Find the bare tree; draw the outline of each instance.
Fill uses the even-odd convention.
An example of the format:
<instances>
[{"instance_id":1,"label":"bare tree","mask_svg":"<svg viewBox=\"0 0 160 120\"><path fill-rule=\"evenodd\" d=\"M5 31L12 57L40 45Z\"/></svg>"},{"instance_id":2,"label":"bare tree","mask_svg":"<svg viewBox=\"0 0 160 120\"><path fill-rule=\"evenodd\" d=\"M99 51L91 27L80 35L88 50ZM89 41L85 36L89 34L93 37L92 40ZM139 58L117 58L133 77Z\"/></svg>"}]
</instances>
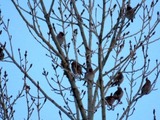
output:
<instances>
[{"instance_id":1,"label":"bare tree","mask_svg":"<svg viewBox=\"0 0 160 120\"><path fill-rule=\"evenodd\" d=\"M94 0L56 0L58 1L29 0L25 3L17 0L11 0L12 3L27 27L29 32L37 43L41 45L41 49L46 50L46 57L50 62L51 69L44 68L41 74L43 79L43 83L30 74L30 70L35 66L28 59L29 54L26 49L24 56L20 48L18 50L19 59L15 58L17 53L13 50L13 40L10 32L9 31L10 19L5 23L1 14L1 25L7 34L9 42L0 43L0 59L2 63L14 64L20 71L23 75L23 83L17 95L9 95L7 86L8 82L8 74L5 70L2 75L3 68L0 69L0 117L7 120L14 119L14 114L16 110L14 107L16 102L20 99L25 98L27 114L25 119L29 120L35 111L39 120L41 119L41 112L46 104L54 105L59 112L60 120L64 119L63 117L64 113L68 119L75 120L93 120L98 112L102 115L100 119L106 120L109 111L115 109L122 104L126 103L121 113L119 113L113 118L118 120L127 119L134 114L136 104L144 95L148 95L152 91L156 90L155 86L160 72L160 63L158 59L154 61L150 58L149 50L149 46L158 42L160 38L159 34L156 32L160 21L160 17L159 12L155 10L159 2L154 0L150 2L143 0L134 5L132 5L130 0L115 1L109 0L98 1ZM50 94L44 89L43 84L47 84L50 90ZM155 108L153 111L154 119L156 119ZM136 26L135 30L131 30L131 26ZM37 90L36 94L30 90ZM58 101L55 99L57 96L60 100ZM152 75L152 81L150 79Z\"/></svg>"}]
</instances>

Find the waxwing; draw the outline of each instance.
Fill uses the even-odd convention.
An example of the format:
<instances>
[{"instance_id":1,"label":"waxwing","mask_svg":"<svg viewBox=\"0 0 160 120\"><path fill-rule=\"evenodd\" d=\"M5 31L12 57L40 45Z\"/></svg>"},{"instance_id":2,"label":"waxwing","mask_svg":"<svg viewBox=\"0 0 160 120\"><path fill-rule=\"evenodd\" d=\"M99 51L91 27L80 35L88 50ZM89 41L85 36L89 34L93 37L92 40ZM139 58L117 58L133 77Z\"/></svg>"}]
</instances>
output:
<instances>
[{"instance_id":1,"label":"waxwing","mask_svg":"<svg viewBox=\"0 0 160 120\"><path fill-rule=\"evenodd\" d=\"M131 20L132 23L135 16L135 12L137 8L139 5L139 4L134 8L133 8L129 5L127 5L126 12L125 11L125 16L130 20Z\"/></svg>"},{"instance_id":2,"label":"waxwing","mask_svg":"<svg viewBox=\"0 0 160 120\"><path fill-rule=\"evenodd\" d=\"M0 60L3 60L4 58L3 48L0 47Z\"/></svg>"},{"instance_id":3,"label":"waxwing","mask_svg":"<svg viewBox=\"0 0 160 120\"><path fill-rule=\"evenodd\" d=\"M60 45L60 47L63 43L65 39L65 36L63 32L59 32L59 33L56 37Z\"/></svg>"},{"instance_id":4,"label":"waxwing","mask_svg":"<svg viewBox=\"0 0 160 120\"><path fill-rule=\"evenodd\" d=\"M111 95L106 97L105 98L106 102L105 100L106 104L107 105L108 105L112 107L112 106L115 101L116 100L114 96L113 97L111 92Z\"/></svg>"},{"instance_id":5,"label":"waxwing","mask_svg":"<svg viewBox=\"0 0 160 120\"><path fill-rule=\"evenodd\" d=\"M141 90L141 95L144 95L149 94L149 93L151 89L151 83L149 79L147 78L146 77L146 82L143 86Z\"/></svg>"},{"instance_id":6,"label":"waxwing","mask_svg":"<svg viewBox=\"0 0 160 120\"><path fill-rule=\"evenodd\" d=\"M122 73L123 72L118 72L116 76L115 77L113 82L111 82L111 86L116 86L116 85L120 86L120 85L123 81L124 77Z\"/></svg>"},{"instance_id":7,"label":"waxwing","mask_svg":"<svg viewBox=\"0 0 160 120\"><path fill-rule=\"evenodd\" d=\"M114 96L117 101L118 99L118 102L120 102L123 95L123 91L121 87L117 87L117 91L115 92L113 96Z\"/></svg>"},{"instance_id":8,"label":"waxwing","mask_svg":"<svg viewBox=\"0 0 160 120\"><path fill-rule=\"evenodd\" d=\"M81 75L82 73L82 68L80 64L78 62L74 61L71 63L71 67L74 74L78 74Z\"/></svg>"},{"instance_id":9,"label":"waxwing","mask_svg":"<svg viewBox=\"0 0 160 120\"><path fill-rule=\"evenodd\" d=\"M85 85L86 81L92 81L94 78L95 74L92 68L89 68L87 72L85 74L85 80L86 80L83 85Z\"/></svg>"}]
</instances>

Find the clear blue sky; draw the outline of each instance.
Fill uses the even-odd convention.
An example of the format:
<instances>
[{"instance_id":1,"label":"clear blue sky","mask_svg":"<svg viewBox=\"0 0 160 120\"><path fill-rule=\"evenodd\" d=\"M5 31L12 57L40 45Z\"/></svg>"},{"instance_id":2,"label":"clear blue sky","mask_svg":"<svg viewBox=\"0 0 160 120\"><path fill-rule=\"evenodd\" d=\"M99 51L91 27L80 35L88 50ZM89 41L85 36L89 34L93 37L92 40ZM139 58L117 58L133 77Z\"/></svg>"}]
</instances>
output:
<instances>
[{"instance_id":1,"label":"clear blue sky","mask_svg":"<svg viewBox=\"0 0 160 120\"><path fill-rule=\"evenodd\" d=\"M41 45L40 45L33 39L24 23L20 17L16 10L12 4L9 0L0 0L0 7L2 11L3 19L7 22L8 17L10 20L10 25L9 29L10 33L12 36L12 40L15 57L18 61L19 60L18 55L18 48L20 48L23 55L26 49L28 52L28 57L29 63L33 63L33 66L29 73L37 80L41 83L42 85L45 80L46 79L42 76L42 72L43 68L50 69L51 69L50 64L51 64L49 60L45 55L46 51L42 49ZM156 109L157 116L157 120L159 120L160 118L159 114L160 112L160 103L159 101L160 97L159 92L160 94L160 90L158 89L159 90L155 91L139 100L136 106L136 109L134 113L135 114L130 117L130 120L151 120L153 119L153 115L152 113L153 109ZM17 94L19 89L21 89L22 85L22 80L23 74L21 74L19 70L14 65L10 63L0 62L0 67L3 67L3 70L7 70L9 77L9 83L8 85L10 94ZM48 104L46 104L41 112L42 113L42 117L44 120L55 119L60 119L58 114L58 110L56 109L54 105L50 105L48 101ZM21 120L26 117L26 114L24 108L24 102L25 98L23 98L18 101L17 102L15 108L16 109L15 118L17 120ZM159 53L157 56L157 52L158 54L160 50L160 42L159 42L152 44L149 49L149 54L152 61L153 66L155 62L155 59L160 59ZM117 114L118 112L122 111L122 109L126 104L126 97L124 94L122 101L124 101L122 105L117 106L114 111L107 111L107 115L108 119L106 120L113 120ZM3 30L3 34L0 36L0 40L2 43L6 40L8 44L8 39L6 34ZM43 88L47 91L50 96L54 97L54 95L50 92L50 88L45 84L41 87ZM139 25L137 19L133 22L137 22L136 24L132 24L130 27L131 31L132 30L136 29ZM123 87L129 86L128 81L121 87L125 88ZM99 116L97 111L96 116L95 120L96 120L102 116ZM160 82L158 81L156 88L160 88ZM32 86L31 91L36 94L36 90L32 89ZM149 77L152 82L152 78L154 78L154 75L153 75ZM56 97L55 100L60 101L60 98ZM31 119L36 119L33 115ZM137 4L132 2L133 6ZM155 11L159 10L159 8L156 8ZM9 46L9 44L6 45L7 49ZM156 6L160 6L160 4ZM141 61L139 61L140 65ZM158 31L160 28L159 26Z\"/></svg>"}]
</instances>

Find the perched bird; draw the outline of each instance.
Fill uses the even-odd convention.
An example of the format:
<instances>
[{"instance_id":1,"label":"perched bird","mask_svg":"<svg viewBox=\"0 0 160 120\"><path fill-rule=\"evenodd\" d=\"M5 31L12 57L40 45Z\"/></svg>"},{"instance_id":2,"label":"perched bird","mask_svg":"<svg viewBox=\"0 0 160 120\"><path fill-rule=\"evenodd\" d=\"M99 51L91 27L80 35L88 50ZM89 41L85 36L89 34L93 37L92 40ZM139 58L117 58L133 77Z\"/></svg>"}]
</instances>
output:
<instances>
[{"instance_id":1,"label":"perched bird","mask_svg":"<svg viewBox=\"0 0 160 120\"><path fill-rule=\"evenodd\" d=\"M114 95L113 97L111 92L111 95L106 97L105 98L106 102L105 100L106 105L107 105L111 106L112 109L112 106L116 99L115 99Z\"/></svg>"},{"instance_id":2,"label":"perched bird","mask_svg":"<svg viewBox=\"0 0 160 120\"><path fill-rule=\"evenodd\" d=\"M3 48L1 46L0 48L0 60L3 60L4 58Z\"/></svg>"},{"instance_id":3,"label":"perched bird","mask_svg":"<svg viewBox=\"0 0 160 120\"><path fill-rule=\"evenodd\" d=\"M85 78L89 80L93 80L95 75L93 69L91 68L89 68L85 75Z\"/></svg>"},{"instance_id":4,"label":"perched bird","mask_svg":"<svg viewBox=\"0 0 160 120\"><path fill-rule=\"evenodd\" d=\"M74 61L71 63L71 67L74 74L76 74L81 75L82 73L82 68L80 64L78 62Z\"/></svg>"},{"instance_id":5,"label":"perched bird","mask_svg":"<svg viewBox=\"0 0 160 120\"><path fill-rule=\"evenodd\" d=\"M92 81L94 78L95 74L92 68L89 68L87 72L85 74L85 80L86 80L83 85L85 85L86 81Z\"/></svg>"},{"instance_id":6,"label":"perched bird","mask_svg":"<svg viewBox=\"0 0 160 120\"><path fill-rule=\"evenodd\" d=\"M149 94L149 93L151 89L151 83L149 79L147 78L146 77L146 82L143 86L141 90L141 95L145 95Z\"/></svg>"},{"instance_id":7,"label":"perched bird","mask_svg":"<svg viewBox=\"0 0 160 120\"><path fill-rule=\"evenodd\" d=\"M65 39L65 36L63 32L59 32L59 33L56 37L60 45L60 47L63 43Z\"/></svg>"},{"instance_id":8,"label":"perched bird","mask_svg":"<svg viewBox=\"0 0 160 120\"><path fill-rule=\"evenodd\" d=\"M139 5L139 4L134 8L133 8L129 5L127 5L126 12L125 11L125 16L130 20L131 20L132 23L135 16L135 12L137 8Z\"/></svg>"},{"instance_id":9,"label":"perched bird","mask_svg":"<svg viewBox=\"0 0 160 120\"><path fill-rule=\"evenodd\" d=\"M123 91L121 87L117 87L117 91L115 92L113 96L114 96L117 101L118 99L118 102L120 102L123 95Z\"/></svg>"},{"instance_id":10,"label":"perched bird","mask_svg":"<svg viewBox=\"0 0 160 120\"><path fill-rule=\"evenodd\" d=\"M120 86L120 85L123 81L124 77L122 73L122 72L119 71L115 77L113 82L111 82L111 86L116 86L116 85Z\"/></svg>"}]
</instances>

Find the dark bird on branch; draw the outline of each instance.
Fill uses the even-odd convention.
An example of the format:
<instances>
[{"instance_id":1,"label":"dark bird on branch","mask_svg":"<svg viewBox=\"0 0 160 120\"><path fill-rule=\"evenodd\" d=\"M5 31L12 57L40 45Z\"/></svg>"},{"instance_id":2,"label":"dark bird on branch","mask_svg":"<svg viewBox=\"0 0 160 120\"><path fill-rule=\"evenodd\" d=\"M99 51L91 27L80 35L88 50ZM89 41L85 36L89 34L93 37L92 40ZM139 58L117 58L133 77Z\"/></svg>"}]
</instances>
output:
<instances>
[{"instance_id":1,"label":"dark bird on branch","mask_svg":"<svg viewBox=\"0 0 160 120\"><path fill-rule=\"evenodd\" d=\"M151 83L149 79L147 78L146 77L146 82L143 86L141 90L141 95L145 95L149 94L149 93L151 89Z\"/></svg>"},{"instance_id":2,"label":"dark bird on branch","mask_svg":"<svg viewBox=\"0 0 160 120\"><path fill-rule=\"evenodd\" d=\"M111 95L106 97L105 96L105 101L106 105L109 105L112 109L112 106L115 101L116 100L114 96L113 97L111 92Z\"/></svg>"},{"instance_id":3,"label":"dark bird on branch","mask_svg":"<svg viewBox=\"0 0 160 120\"><path fill-rule=\"evenodd\" d=\"M121 87L117 87L117 91L113 94L115 95L113 95L116 100L118 100L118 102L120 102L123 95L123 91Z\"/></svg>"},{"instance_id":4,"label":"dark bird on branch","mask_svg":"<svg viewBox=\"0 0 160 120\"><path fill-rule=\"evenodd\" d=\"M78 62L74 61L71 63L71 67L74 74L76 74L81 75L82 73L82 68L80 64Z\"/></svg>"},{"instance_id":5,"label":"dark bird on branch","mask_svg":"<svg viewBox=\"0 0 160 120\"><path fill-rule=\"evenodd\" d=\"M60 47L63 43L65 39L65 36L63 32L59 32L59 33L56 37L58 41L58 42L60 45Z\"/></svg>"},{"instance_id":6,"label":"dark bird on branch","mask_svg":"<svg viewBox=\"0 0 160 120\"><path fill-rule=\"evenodd\" d=\"M116 86L116 85L120 86L120 85L123 81L124 77L122 73L123 72L118 72L116 76L115 77L113 82L111 82L111 86Z\"/></svg>"},{"instance_id":7,"label":"dark bird on branch","mask_svg":"<svg viewBox=\"0 0 160 120\"><path fill-rule=\"evenodd\" d=\"M89 68L87 72L85 74L85 80L86 80L83 85L87 84L86 83L86 81L89 82L89 81L92 82L94 78L95 74L92 68Z\"/></svg>"},{"instance_id":8,"label":"dark bird on branch","mask_svg":"<svg viewBox=\"0 0 160 120\"><path fill-rule=\"evenodd\" d=\"M139 4L134 8L133 8L129 5L127 5L126 12L125 11L125 16L130 20L131 20L132 23L135 16L135 12L139 5Z\"/></svg>"},{"instance_id":9,"label":"dark bird on branch","mask_svg":"<svg viewBox=\"0 0 160 120\"><path fill-rule=\"evenodd\" d=\"M3 60L4 58L3 48L1 46L0 48L0 60Z\"/></svg>"}]
</instances>

